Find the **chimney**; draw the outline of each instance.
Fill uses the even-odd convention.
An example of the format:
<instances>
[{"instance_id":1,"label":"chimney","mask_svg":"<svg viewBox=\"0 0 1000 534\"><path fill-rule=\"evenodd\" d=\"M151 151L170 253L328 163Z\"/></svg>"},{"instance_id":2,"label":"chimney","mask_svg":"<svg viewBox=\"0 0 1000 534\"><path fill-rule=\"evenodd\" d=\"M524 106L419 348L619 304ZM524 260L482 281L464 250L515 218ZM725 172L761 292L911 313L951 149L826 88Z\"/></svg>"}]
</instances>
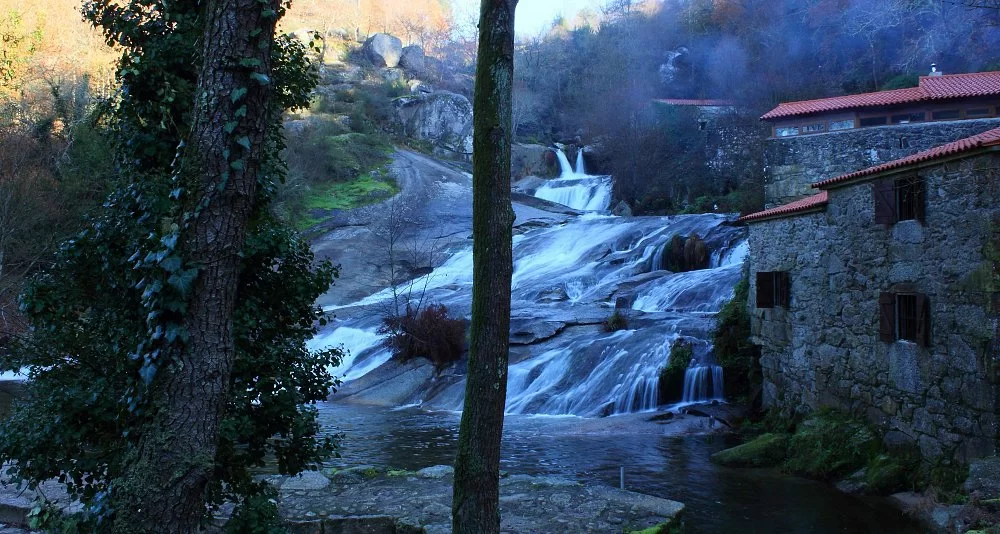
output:
<instances>
[{"instance_id":1,"label":"chimney","mask_svg":"<svg viewBox=\"0 0 1000 534\"><path fill-rule=\"evenodd\" d=\"M936 63L932 63L931 65L931 69L929 75L930 76L939 76L943 75L943 73L937 69L937 67Z\"/></svg>"}]
</instances>

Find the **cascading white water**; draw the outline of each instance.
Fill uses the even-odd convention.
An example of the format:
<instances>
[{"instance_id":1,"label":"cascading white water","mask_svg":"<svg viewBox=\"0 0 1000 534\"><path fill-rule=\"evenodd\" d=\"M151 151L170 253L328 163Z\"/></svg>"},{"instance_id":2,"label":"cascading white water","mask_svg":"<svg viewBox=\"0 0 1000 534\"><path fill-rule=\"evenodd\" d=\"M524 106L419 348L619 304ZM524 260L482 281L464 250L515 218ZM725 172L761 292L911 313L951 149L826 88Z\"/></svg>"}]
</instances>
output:
<instances>
[{"instance_id":1,"label":"cascading white water","mask_svg":"<svg viewBox=\"0 0 1000 534\"><path fill-rule=\"evenodd\" d=\"M558 179L550 180L537 189L534 196L546 200L564 205L582 211L602 211L610 208L612 181L611 176L593 176L585 174L582 148L578 154L576 170L574 170L563 150L555 150L560 166L561 174Z\"/></svg>"},{"instance_id":2,"label":"cascading white water","mask_svg":"<svg viewBox=\"0 0 1000 534\"><path fill-rule=\"evenodd\" d=\"M583 148L582 147L578 150L577 155L575 169L576 174L581 175L586 175L584 156Z\"/></svg>"},{"instance_id":3,"label":"cascading white water","mask_svg":"<svg viewBox=\"0 0 1000 534\"><path fill-rule=\"evenodd\" d=\"M659 372L666 364L672 343L680 336L698 340L698 356L683 398L702 399L722 398L721 381L712 371L697 371L698 364L711 365L709 340L717 311L730 298L743 266L734 260L740 256L727 250L741 248L746 230L723 224L732 217L713 214L691 216L622 218L588 213L559 226L536 228L514 237L515 270L512 282L512 334L544 323L561 324L562 333L548 341L521 348L531 355L517 359L509 368L507 411L511 413L595 415L653 410L660 403ZM453 315L467 315L470 311L472 251L470 247L457 253L427 276L425 302L444 303ZM718 267L684 273L650 272L653 255L675 234L686 236L696 233L703 238L711 251L724 250L720 257L732 260ZM352 352L353 365L346 372L348 379L356 378L389 356L375 341L377 320L340 318L328 338L313 344L317 348L325 343L344 343ZM452 383L443 378L428 396L409 400L425 407L460 411L465 384L457 374ZM622 294L634 302L627 329L607 334L595 325L611 315L611 306ZM339 307L338 315L350 315L361 304L375 304L392 297L386 290L353 305Z\"/></svg>"},{"instance_id":4,"label":"cascading white water","mask_svg":"<svg viewBox=\"0 0 1000 534\"><path fill-rule=\"evenodd\" d=\"M708 364L688 368L685 374L682 399L682 403L693 403L724 399L723 369L720 365Z\"/></svg>"}]
</instances>

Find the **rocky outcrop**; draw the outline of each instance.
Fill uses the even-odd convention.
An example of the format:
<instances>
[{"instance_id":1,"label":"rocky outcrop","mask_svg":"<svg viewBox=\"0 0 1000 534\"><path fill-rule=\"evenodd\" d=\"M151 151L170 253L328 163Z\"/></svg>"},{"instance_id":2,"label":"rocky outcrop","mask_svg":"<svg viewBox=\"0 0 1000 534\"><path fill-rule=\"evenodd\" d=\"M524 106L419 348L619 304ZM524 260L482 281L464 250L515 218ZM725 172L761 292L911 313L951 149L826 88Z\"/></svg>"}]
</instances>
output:
<instances>
[{"instance_id":1,"label":"rocky outcrop","mask_svg":"<svg viewBox=\"0 0 1000 534\"><path fill-rule=\"evenodd\" d=\"M363 49L366 56L376 67L390 68L394 68L398 66L402 55L402 44L401 40L391 35L383 33L378 33L371 36L364 44Z\"/></svg>"},{"instance_id":2,"label":"rocky outcrop","mask_svg":"<svg viewBox=\"0 0 1000 534\"><path fill-rule=\"evenodd\" d=\"M551 148L538 144L531 144L513 143L511 153L511 171L515 180L530 176L550 177L558 175L558 165L555 154Z\"/></svg>"},{"instance_id":3,"label":"rocky outcrop","mask_svg":"<svg viewBox=\"0 0 1000 534\"><path fill-rule=\"evenodd\" d=\"M400 66L410 72L417 74L423 73L426 70L425 55L423 48L416 45L411 45L402 49L399 64Z\"/></svg>"},{"instance_id":4,"label":"rocky outcrop","mask_svg":"<svg viewBox=\"0 0 1000 534\"><path fill-rule=\"evenodd\" d=\"M472 106L468 99L461 95L443 91L400 98L395 101L395 115L402 134L409 137L430 142L433 146L435 153L444 156L466 158L471 157L472 149Z\"/></svg>"}]
</instances>

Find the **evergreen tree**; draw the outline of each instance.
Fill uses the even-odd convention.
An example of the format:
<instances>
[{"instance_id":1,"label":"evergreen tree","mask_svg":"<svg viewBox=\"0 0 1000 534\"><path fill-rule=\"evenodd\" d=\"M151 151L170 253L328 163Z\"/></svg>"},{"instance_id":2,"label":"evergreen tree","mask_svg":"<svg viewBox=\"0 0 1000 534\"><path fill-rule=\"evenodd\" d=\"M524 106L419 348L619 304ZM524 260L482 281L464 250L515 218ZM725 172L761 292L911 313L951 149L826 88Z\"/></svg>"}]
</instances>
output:
<instances>
[{"instance_id":1,"label":"evergreen tree","mask_svg":"<svg viewBox=\"0 0 1000 534\"><path fill-rule=\"evenodd\" d=\"M29 396L0 430L0 461L13 461L12 474L34 483L57 477L87 506L74 520L84 530L131 532L188 532L196 530L211 508L229 498L239 502L232 525L239 530L264 517L277 518L267 485L252 480L249 470L273 455L281 472L295 474L330 455L334 444L320 432L312 402L325 398L334 384L327 369L341 359L338 351L312 353L304 346L324 317L314 303L338 273L329 263L316 264L307 244L273 217L267 208L277 181L283 179L281 111L305 106L316 80L302 46L273 32L287 4L278 1L226 0L173 2L96 0L86 3L85 14L123 54L118 66L119 96L109 104L121 183L83 232L63 246L53 267L34 279L21 305L35 328L0 357L0 368L30 370ZM268 524L255 524L252 529L267 532Z\"/></svg>"}]
</instances>

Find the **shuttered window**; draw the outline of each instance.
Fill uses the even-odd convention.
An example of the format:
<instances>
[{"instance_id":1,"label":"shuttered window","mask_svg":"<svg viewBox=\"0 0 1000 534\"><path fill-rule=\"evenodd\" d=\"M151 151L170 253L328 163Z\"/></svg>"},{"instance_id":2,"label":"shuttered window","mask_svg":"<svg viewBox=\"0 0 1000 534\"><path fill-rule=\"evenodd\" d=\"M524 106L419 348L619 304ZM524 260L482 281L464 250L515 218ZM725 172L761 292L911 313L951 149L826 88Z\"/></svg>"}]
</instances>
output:
<instances>
[{"instance_id":1,"label":"shuttered window","mask_svg":"<svg viewBox=\"0 0 1000 534\"><path fill-rule=\"evenodd\" d=\"M930 346L930 308L929 301L925 295L921 294L882 292L879 298L879 307L880 337L881 341L889 343L899 340L905 340L914 342L921 346L926 347Z\"/></svg>"},{"instance_id":2,"label":"shuttered window","mask_svg":"<svg viewBox=\"0 0 1000 534\"><path fill-rule=\"evenodd\" d=\"M924 180L918 176L912 175L901 178L880 180L873 183L873 193L875 217L875 223L889 225L906 220L916 220L921 222L925 220L926 201Z\"/></svg>"},{"instance_id":3,"label":"shuttered window","mask_svg":"<svg viewBox=\"0 0 1000 534\"><path fill-rule=\"evenodd\" d=\"M775 272L758 272L756 276L756 308L773 308L777 306L788 308L790 304L790 278L788 272L780 271Z\"/></svg>"}]
</instances>

